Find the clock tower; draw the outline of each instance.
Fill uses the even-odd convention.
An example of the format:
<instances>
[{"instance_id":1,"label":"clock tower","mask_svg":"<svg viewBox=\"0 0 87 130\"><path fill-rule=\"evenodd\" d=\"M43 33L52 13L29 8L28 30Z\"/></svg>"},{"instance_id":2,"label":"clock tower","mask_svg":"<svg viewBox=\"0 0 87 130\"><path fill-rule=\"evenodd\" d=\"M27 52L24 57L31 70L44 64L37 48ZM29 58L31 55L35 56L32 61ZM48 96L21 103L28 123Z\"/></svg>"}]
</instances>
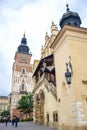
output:
<instances>
[{"instance_id":1,"label":"clock tower","mask_svg":"<svg viewBox=\"0 0 87 130\"><path fill-rule=\"evenodd\" d=\"M25 37L25 33L21 41L21 44L19 45L15 54L14 60L15 60L13 64L12 71L12 85L10 97L10 102L11 106L10 108L11 118L15 115L19 117L20 119L20 114L19 110L16 109L18 101L21 97L22 96L27 92L28 92L32 93L33 89L33 82L32 77L33 69L32 69L33 67L31 63L31 57L32 55L28 46L27 45L27 39Z\"/></svg>"}]
</instances>

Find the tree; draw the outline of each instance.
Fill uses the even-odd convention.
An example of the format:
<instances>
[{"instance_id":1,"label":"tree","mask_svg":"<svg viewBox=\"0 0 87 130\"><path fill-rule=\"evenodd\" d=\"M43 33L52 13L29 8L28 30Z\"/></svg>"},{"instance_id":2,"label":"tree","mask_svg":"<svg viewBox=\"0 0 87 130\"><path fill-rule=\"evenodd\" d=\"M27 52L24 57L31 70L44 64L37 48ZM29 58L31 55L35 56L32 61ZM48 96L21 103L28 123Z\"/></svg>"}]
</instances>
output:
<instances>
[{"instance_id":1,"label":"tree","mask_svg":"<svg viewBox=\"0 0 87 130\"><path fill-rule=\"evenodd\" d=\"M28 106L27 111L29 114L30 117L30 113L33 111L33 95L31 94L27 96Z\"/></svg>"},{"instance_id":2,"label":"tree","mask_svg":"<svg viewBox=\"0 0 87 130\"><path fill-rule=\"evenodd\" d=\"M26 95L21 97L21 98L18 102L18 104L17 109L18 109L25 114L26 114L26 118L27 120L27 115L28 113L30 118L30 114L33 110L33 95L31 94L26 93Z\"/></svg>"},{"instance_id":3,"label":"tree","mask_svg":"<svg viewBox=\"0 0 87 130\"><path fill-rule=\"evenodd\" d=\"M2 119L4 117L8 117L10 114L11 113L7 110L5 110L1 113Z\"/></svg>"}]
</instances>

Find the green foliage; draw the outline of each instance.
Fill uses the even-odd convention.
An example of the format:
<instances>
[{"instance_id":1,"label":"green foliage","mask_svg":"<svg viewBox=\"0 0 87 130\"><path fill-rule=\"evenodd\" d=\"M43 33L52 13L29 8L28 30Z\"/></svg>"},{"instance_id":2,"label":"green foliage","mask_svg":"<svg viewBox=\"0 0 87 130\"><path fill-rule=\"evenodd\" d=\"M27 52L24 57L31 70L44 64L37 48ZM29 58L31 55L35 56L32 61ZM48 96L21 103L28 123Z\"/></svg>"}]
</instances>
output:
<instances>
[{"instance_id":1,"label":"green foliage","mask_svg":"<svg viewBox=\"0 0 87 130\"><path fill-rule=\"evenodd\" d=\"M21 119L20 122L22 122L33 121L33 118L29 118L31 119Z\"/></svg>"},{"instance_id":2,"label":"green foliage","mask_svg":"<svg viewBox=\"0 0 87 130\"><path fill-rule=\"evenodd\" d=\"M10 112L8 110L4 110L1 114L2 117L6 117L10 115Z\"/></svg>"},{"instance_id":3,"label":"green foliage","mask_svg":"<svg viewBox=\"0 0 87 130\"><path fill-rule=\"evenodd\" d=\"M21 98L18 102L18 104L17 109L18 109L25 114L25 113L29 113L30 114L32 112L33 108L33 95L31 94L26 93L26 95L21 97Z\"/></svg>"}]
</instances>

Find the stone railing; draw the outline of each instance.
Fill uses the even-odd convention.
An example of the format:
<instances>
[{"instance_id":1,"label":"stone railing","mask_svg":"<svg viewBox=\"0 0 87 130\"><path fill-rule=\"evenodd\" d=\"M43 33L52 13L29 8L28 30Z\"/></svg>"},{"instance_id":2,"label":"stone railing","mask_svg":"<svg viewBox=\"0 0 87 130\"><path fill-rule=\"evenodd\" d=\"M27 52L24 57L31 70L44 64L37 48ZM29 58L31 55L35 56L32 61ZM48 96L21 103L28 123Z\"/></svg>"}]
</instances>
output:
<instances>
[{"instance_id":1,"label":"stone railing","mask_svg":"<svg viewBox=\"0 0 87 130\"><path fill-rule=\"evenodd\" d=\"M33 92L35 92L43 81L44 79L44 74L43 74L35 85Z\"/></svg>"},{"instance_id":2,"label":"stone railing","mask_svg":"<svg viewBox=\"0 0 87 130\"><path fill-rule=\"evenodd\" d=\"M52 82L48 83L50 84L50 90L54 97L57 99L57 92L56 87Z\"/></svg>"},{"instance_id":3,"label":"stone railing","mask_svg":"<svg viewBox=\"0 0 87 130\"><path fill-rule=\"evenodd\" d=\"M40 78L36 84L34 89L33 92L35 92L40 86L40 84L44 84L44 85L48 92L51 92L52 94L55 98L56 100L57 98L57 92L56 87L52 82L48 82L46 78L44 77L44 73Z\"/></svg>"},{"instance_id":4,"label":"stone railing","mask_svg":"<svg viewBox=\"0 0 87 130\"><path fill-rule=\"evenodd\" d=\"M52 82L48 82L45 78L45 86L49 93L50 92L51 92L53 96L57 99L57 92L56 87Z\"/></svg>"}]
</instances>

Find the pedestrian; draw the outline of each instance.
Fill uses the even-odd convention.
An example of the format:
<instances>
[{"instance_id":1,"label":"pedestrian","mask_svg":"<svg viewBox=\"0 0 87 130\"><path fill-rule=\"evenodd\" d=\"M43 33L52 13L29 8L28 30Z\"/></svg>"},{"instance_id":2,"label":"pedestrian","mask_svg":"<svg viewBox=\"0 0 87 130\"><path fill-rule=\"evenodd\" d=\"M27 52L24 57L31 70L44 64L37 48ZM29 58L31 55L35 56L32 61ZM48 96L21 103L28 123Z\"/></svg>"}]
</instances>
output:
<instances>
[{"instance_id":1,"label":"pedestrian","mask_svg":"<svg viewBox=\"0 0 87 130\"><path fill-rule=\"evenodd\" d=\"M15 117L15 127L18 127L18 119L19 118Z\"/></svg>"},{"instance_id":2,"label":"pedestrian","mask_svg":"<svg viewBox=\"0 0 87 130\"><path fill-rule=\"evenodd\" d=\"M7 116L5 119L5 126L7 126L8 120Z\"/></svg>"},{"instance_id":3,"label":"pedestrian","mask_svg":"<svg viewBox=\"0 0 87 130\"><path fill-rule=\"evenodd\" d=\"M13 117L12 122L12 126L14 126L14 123L15 119Z\"/></svg>"}]
</instances>

